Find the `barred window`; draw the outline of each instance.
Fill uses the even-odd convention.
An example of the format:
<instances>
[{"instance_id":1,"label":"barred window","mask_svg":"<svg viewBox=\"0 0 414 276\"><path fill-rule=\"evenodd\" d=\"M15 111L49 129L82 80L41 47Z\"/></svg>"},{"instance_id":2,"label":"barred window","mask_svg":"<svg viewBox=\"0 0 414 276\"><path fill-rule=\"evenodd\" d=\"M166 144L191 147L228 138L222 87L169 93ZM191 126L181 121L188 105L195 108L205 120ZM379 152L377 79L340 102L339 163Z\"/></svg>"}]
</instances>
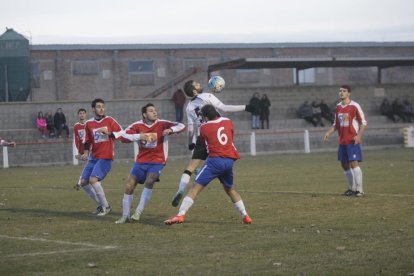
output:
<instances>
[{"instance_id":1,"label":"barred window","mask_svg":"<svg viewBox=\"0 0 414 276\"><path fill-rule=\"evenodd\" d=\"M129 61L128 65L129 75L129 85L132 86L149 86L154 85L154 65L152 60L132 60L134 61Z\"/></svg>"},{"instance_id":2,"label":"barred window","mask_svg":"<svg viewBox=\"0 0 414 276\"><path fill-rule=\"evenodd\" d=\"M100 70L100 66L99 61L91 60L75 60L77 61L72 61L72 74L75 75L95 75L99 74Z\"/></svg>"}]
</instances>

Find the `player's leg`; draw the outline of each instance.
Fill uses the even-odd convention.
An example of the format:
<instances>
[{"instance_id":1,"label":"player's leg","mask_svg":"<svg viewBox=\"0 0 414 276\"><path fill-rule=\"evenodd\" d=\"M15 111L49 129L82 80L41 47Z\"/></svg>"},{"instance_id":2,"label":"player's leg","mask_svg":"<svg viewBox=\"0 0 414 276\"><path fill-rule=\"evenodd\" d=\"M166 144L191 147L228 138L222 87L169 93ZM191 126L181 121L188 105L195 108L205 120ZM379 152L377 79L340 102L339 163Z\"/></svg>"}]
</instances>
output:
<instances>
[{"instance_id":1,"label":"player's leg","mask_svg":"<svg viewBox=\"0 0 414 276\"><path fill-rule=\"evenodd\" d=\"M348 155L346 146L342 145L339 145L338 150L338 159L341 163L342 169L343 167L344 174L347 180L348 188L344 193L343 195L347 196L351 196L354 194L355 190L354 178L352 170L350 168L348 159Z\"/></svg>"},{"instance_id":2,"label":"player's leg","mask_svg":"<svg viewBox=\"0 0 414 276\"><path fill-rule=\"evenodd\" d=\"M95 191L92 186L92 185L89 184L89 179L93 170L96 160L89 160L85 166L80 177L81 178L80 185L85 193L93 200L94 200L97 205L96 211L92 213L97 214L101 211L101 207L99 199Z\"/></svg>"},{"instance_id":3,"label":"player's leg","mask_svg":"<svg viewBox=\"0 0 414 276\"><path fill-rule=\"evenodd\" d=\"M133 201L134 193L135 188L137 183L137 179L135 175L131 173L128 178L123 197L122 204L122 217L115 222L117 224L122 224L130 221L130 209Z\"/></svg>"},{"instance_id":4,"label":"player's leg","mask_svg":"<svg viewBox=\"0 0 414 276\"><path fill-rule=\"evenodd\" d=\"M359 197L363 195L364 193L363 188L363 184L362 171L358 163L362 161L362 152L361 145L359 144L355 145L351 144L353 145L348 145L348 154L350 167L353 174L355 187L355 195Z\"/></svg>"},{"instance_id":5,"label":"player's leg","mask_svg":"<svg viewBox=\"0 0 414 276\"><path fill-rule=\"evenodd\" d=\"M100 216L104 216L110 212L112 210L106 198L106 196L103 188L101 184L101 183L109 172L112 166L112 160L102 159L98 159L94 167L90 177L89 182L92 186L96 193L99 200L100 204L102 207L102 211L98 214L96 215Z\"/></svg>"}]
</instances>

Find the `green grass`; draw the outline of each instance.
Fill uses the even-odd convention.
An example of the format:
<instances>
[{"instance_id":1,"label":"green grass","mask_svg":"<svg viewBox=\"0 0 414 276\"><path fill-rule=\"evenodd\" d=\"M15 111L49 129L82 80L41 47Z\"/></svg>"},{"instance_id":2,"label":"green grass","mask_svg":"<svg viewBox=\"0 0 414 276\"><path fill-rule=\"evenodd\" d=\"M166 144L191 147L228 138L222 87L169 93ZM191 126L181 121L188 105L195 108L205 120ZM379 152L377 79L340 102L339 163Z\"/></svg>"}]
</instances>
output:
<instances>
[{"instance_id":1,"label":"green grass","mask_svg":"<svg viewBox=\"0 0 414 276\"><path fill-rule=\"evenodd\" d=\"M95 206L84 192L72 190L82 167L63 166L0 169L0 275L275 275L279 274L298 275L406 275L414 271L414 151L410 149L390 149L365 152L362 166L366 196L362 198L350 198L339 195L346 189L346 183L335 153L324 153L246 157L235 163L235 183L253 220L253 225L241 225L241 219L217 181L212 183L200 196L187 215L185 224L169 226L163 225L163 220L176 213L177 209L170 206L170 201L176 190L180 175L187 160L170 160L139 223L117 225L113 223L120 216L124 185L132 163L116 164L103 184L114 211L106 217L97 218L90 214ZM142 188L138 185L133 208L135 208Z\"/></svg>"}]
</instances>

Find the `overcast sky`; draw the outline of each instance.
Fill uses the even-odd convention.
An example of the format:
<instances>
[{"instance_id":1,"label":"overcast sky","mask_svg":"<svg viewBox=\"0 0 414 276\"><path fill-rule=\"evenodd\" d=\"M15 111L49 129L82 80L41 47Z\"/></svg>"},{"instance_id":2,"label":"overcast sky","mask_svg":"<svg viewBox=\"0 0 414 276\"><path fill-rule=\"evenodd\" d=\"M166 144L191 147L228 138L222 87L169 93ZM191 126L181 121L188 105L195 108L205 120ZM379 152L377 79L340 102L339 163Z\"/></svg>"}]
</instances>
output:
<instances>
[{"instance_id":1,"label":"overcast sky","mask_svg":"<svg viewBox=\"0 0 414 276\"><path fill-rule=\"evenodd\" d=\"M297 42L368 41L384 42L389 41L414 41L414 0L274 0L127 0L14 0L0 0L0 35L8 28L12 28L30 39L32 44L76 44L97 43L102 44L135 43L232 43Z\"/></svg>"}]
</instances>

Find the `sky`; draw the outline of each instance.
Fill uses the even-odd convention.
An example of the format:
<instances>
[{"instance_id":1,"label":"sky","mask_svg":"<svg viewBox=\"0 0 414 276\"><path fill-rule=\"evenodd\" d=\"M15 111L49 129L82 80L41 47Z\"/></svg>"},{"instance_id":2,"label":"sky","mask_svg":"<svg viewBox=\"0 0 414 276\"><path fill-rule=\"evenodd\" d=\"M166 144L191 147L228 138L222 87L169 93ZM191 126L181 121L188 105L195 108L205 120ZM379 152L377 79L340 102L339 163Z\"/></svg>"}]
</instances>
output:
<instances>
[{"instance_id":1,"label":"sky","mask_svg":"<svg viewBox=\"0 0 414 276\"><path fill-rule=\"evenodd\" d=\"M298 42L379 42L414 41L414 0L271 0L146 0L64 0L0 0L0 34L11 28L27 37L34 44L143 44L152 43L156 44L195 43L275 43Z\"/></svg>"}]
</instances>

